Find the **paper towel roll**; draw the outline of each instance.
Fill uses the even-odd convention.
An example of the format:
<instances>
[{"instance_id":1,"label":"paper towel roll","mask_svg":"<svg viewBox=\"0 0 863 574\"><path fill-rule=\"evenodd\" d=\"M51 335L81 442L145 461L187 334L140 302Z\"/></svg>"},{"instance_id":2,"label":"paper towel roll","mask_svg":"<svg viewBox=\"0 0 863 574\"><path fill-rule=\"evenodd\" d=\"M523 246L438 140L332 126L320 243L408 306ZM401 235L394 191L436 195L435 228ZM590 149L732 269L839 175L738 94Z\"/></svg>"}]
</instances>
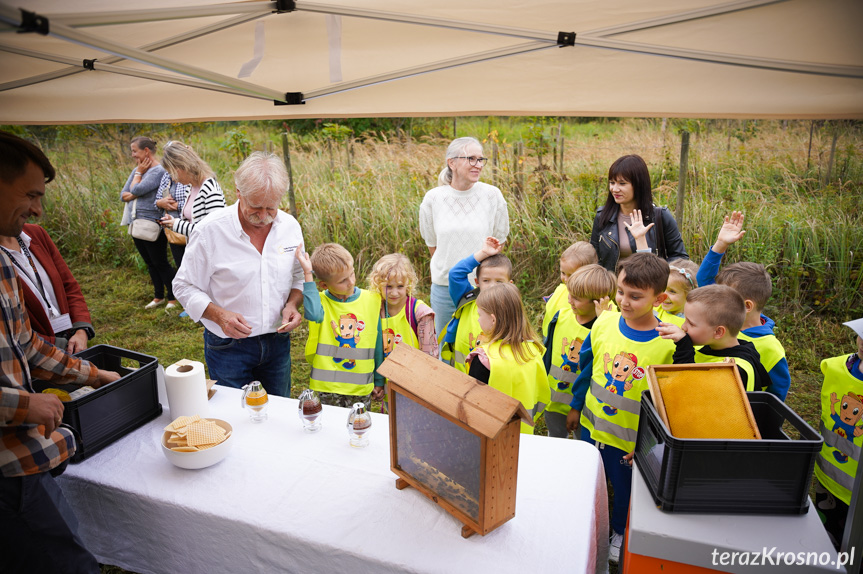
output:
<instances>
[{"instance_id":1,"label":"paper towel roll","mask_svg":"<svg viewBox=\"0 0 863 574\"><path fill-rule=\"evenodd\" d=\"M169 366L165 373L165 384L171 417L199 415L205 418L209 413L209 409L204 366L201 362L184 360Z\"/></svg>"}]
</instances>

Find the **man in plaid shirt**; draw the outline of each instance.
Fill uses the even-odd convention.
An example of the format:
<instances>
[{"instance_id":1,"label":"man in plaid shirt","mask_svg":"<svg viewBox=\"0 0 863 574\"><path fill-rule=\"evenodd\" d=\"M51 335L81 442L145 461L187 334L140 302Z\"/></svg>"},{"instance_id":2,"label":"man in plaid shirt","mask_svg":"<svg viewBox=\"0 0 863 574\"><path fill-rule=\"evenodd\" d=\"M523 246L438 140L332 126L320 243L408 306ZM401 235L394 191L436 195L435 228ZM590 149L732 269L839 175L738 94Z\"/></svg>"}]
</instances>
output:
<instances>
[{"instance_id":1,"label":"man in plaid shirt","mask_svg":"<svg viewBox=\"0 0 863 574\"><path fill-rule=\"evenodd\" d=\"M32 392L31 377L63 383L88 384L95 387L117 380L120 375L111 371L101 371L86 361L80 360L47 343L33 333L21 297L19 280L12 262L5 253L0 252L0 396L0 572L100 572L96 560L84 547L77 535L77 520L52 475L61 470L75 451L75 441L69 429L60 427L64 406L57 396ZM17 237L30 216L41 216L41 199L45 192L45 184L54 178L55 170L45 155L33 144L5 132L0 132L0 236Z\"/></svg>"}]
</instances>

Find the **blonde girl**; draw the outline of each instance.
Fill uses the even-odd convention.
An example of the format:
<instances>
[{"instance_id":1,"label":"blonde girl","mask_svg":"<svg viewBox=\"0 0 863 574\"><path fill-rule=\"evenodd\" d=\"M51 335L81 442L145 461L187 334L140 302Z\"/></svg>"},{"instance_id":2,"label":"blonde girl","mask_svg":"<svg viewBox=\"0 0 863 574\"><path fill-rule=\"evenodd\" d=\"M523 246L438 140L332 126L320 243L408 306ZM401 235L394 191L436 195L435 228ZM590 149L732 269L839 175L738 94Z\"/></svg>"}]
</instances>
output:
<instances>
[{"instance_id":1,"label":"blonde girl","mask_svg":"<svg viewBox=\"0 0 863 574\"><path fill-rule=\"evenodd\" d=\"M550 401L550 393L543 358L544 348L526 315L518 288L510 283L502 283L482 289L477 299L480 327L482 332L477 341L477 346L468 354L469 375L520 401L536 421ZM530 425L522 423L521 432L530 434L534 431Z\"/></svg>"},{"instance_id":2,"label":"blonde girl","mask_svg":"<svg viewBox=\"0 0 863 574\"><path fill-rule=\"evenodd\" d=\"M368 277L369 291L380 294L382 301L380 315L385 357L392 351L396 343L405 342L436 358L440 356L434 322L434 313L428 305L411 295L417 283L417 276L413 267L408 258L402 254L394 253L382 257L374 265Z\"/></svg>"},{"instance_id":3,"label":"blonde girl","mask_svg":"<svg viewBox=\"0 0 863 574\"><path fill-rule=\"evenodd\" d=\"M677 259L669 262L669 277L666 290L666 299L657 310L657 316L660 321L671 323L682 326L684 318L684 307L688 293L698 287L696 277L699 268L692 261L685 259Z\"/></svg>"}]
</instances>

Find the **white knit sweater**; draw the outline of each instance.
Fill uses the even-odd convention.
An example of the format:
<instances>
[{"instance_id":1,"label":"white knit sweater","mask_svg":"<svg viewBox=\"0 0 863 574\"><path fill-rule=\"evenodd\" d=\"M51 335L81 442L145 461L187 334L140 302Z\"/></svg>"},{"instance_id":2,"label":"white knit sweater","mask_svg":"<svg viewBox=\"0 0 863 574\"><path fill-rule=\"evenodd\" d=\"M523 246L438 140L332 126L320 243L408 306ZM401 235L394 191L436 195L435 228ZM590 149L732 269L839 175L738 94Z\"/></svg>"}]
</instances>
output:
<instances>
[{"instance_id":1,"label":"white knit sweater","mask_svg":"<svg viewBox=\"0 0 863 574\"><path fill-rule=\"evenodd\" d=\"M448 286L448 272L457 262L474 253L482 247L486 236L494 236L503 243L509 234L509 216L506 202L499 188L478 181L472 188L466 191L458 191L448 185L435 188L427 192L420 206L419 217L420 232L428 247L437 247L431 261L431 278L433 283L444 286Z\"/></svg>"}]
</instances>

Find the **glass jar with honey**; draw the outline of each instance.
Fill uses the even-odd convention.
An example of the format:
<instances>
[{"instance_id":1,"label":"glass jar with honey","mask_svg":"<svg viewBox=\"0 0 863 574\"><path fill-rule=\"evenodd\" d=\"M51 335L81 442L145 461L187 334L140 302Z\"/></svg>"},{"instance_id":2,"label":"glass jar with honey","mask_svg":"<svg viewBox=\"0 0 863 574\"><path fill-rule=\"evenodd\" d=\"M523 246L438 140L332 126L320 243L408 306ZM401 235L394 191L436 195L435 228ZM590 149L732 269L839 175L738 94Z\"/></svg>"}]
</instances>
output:
<instances>
[{"instance_id":1,"label":"glass jar with honey","mask_svg":"<svg viewBox=\"0 0 863 574\"><path fill-rule=\"evenodd\" d=\"M254 381L242 387L243 392L241 398L242 407L250 409L250 418L253 423L259 423L267 420L268 399L268 395L262 384L258 381Z\"/></svg>"}]
</instances>

